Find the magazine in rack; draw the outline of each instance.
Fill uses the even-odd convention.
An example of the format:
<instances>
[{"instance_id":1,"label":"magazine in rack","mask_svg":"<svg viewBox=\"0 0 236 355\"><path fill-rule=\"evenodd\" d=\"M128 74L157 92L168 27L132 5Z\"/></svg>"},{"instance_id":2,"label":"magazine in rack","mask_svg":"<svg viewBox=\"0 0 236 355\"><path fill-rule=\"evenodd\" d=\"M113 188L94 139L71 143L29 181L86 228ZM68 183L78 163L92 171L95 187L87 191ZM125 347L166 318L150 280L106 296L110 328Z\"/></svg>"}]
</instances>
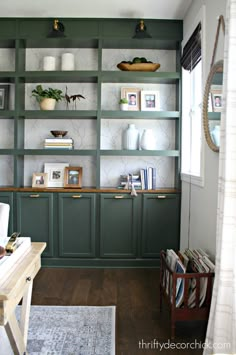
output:
<instances>
[{"instance_id":1,"label":"magazine in rack","mask_svg":"<svg viewBox=\"0 0 236 355\"><path fill-rule=\"evenodd\" d=\"M179 252L176 254L174 250L168 249L166 252L166 261L172 272L183 274L187 272L196 273L207 273L214 272L215 266L210 260L208 256L205 252L200 249L195 249L193 250L187 249L183 252ZM181 307L183 301L184 295L184 278L177 278L176 287L176 292L175 299L176 307ZM188 306L191 308L195 307L196 303L196 278L193 277L189 282L188 297ZM202 277L200 281L200 308L204 302L206 297L207 287L207 278ZM166 272L166 293L169 294L169 289L172 294L172 276L167 269ZM173 301L172 296L171 301L172 303ZM168 286L170 281L170 287Z\"/></svg>"}]
</instances>

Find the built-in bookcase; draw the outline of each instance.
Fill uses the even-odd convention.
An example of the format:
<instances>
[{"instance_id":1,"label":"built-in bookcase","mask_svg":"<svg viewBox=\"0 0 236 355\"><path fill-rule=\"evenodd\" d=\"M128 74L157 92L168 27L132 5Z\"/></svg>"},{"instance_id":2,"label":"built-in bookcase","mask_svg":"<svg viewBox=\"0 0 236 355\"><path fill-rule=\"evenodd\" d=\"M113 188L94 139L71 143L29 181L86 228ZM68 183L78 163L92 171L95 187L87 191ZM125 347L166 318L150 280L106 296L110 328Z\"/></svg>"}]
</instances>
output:
<instances>
[{"instance_id":1,"label":"built-in bookcase","mask_svg":"<svg viewBox=\"0 0 236 355\"><path fill-rule=\"evenodd\" d=\"M120 174L137 173L142 168L152 166L157 168L157 186L161 188L171 188L175 189L179 187L180 145L180 120L181 116L180 97L181 78L179 62L180 52L180 43L182 39L182 21L152 20L145 21L149 31L152 35L152 39L132 39L137 20L131 19L61 19L66 29L66 38L47 38L53 19L9 19L0 21L0 28L4 28L4 32L0 30L0 89L8 84L7 106L0 111L0 160L1 164L0 185L18 188L31 186L32 173L43 171L44 163L57 162L67 162L71 165L83 167L83 186L91 186L99 189L103 187L116 187L119 183ZM142 90L158 90L160 95L160 110L151 112L145 111L120 111L118 103L122 87L135 88ZM37 84L58 88L71 94L82 94L87 99L77 101L76 109L72 103L68 108L65 101L58 103L55 111L40 111L35 99L30 94ZM149 151L140 150L132 151L123 150L122 135L129 123L134 123L141 134L144 129L151 128L154 132L156 139L155 150ZM74 139L74 151L48 151L43 148L44 137L50 137L50 130L67 130L69 136ZM117 64L123 60L130 60L136 56L160 63L160 69L155 72L125 72L118 69ZM67 51L75 55L75 71L61 71L61 55ZM52 54L56 59L56 71L43 71L43 57Z\"/></svg>"}]
</instances>

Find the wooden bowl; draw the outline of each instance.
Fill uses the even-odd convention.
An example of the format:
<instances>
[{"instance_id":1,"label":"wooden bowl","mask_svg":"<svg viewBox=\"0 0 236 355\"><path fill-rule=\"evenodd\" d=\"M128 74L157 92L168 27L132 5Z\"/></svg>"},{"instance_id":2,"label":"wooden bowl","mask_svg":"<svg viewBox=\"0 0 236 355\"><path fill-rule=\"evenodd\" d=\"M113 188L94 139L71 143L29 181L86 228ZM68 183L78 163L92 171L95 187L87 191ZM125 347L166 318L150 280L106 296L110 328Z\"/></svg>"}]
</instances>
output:
<instances>
[{"instance_id":1,"label":"wooden bowl","mask_svg":"<svg viewBox=\"0 0 236 355\"><path fill-rule=\"evenodd\" d=\"M6 252L4 247L0 246L0 259L5 256Z\"/></svg>"},{"instance_id":2,"label":"wooden bowl","mask_svg":"<svg viewBox=\"0 0 236 355\"><path fill-rule=\"evenodd\" d=\"M51 131L50 131L53 136L57 138L61 138L65 136L68 132L69 131L63 131L53 130Z\"/></svg>"},{"instance_id":3,"label":"wooden bowl","mask_svg":"<svg viewBox=\"0 0 236 355\"><path fill-rule=\"evenodd\" d=\"M160 68L160 64L158 63L135 63L131 64L127 63L119 63L117 66L120 70L125 71L148 71L153 72Z\"/></svg>"}]
</instances>

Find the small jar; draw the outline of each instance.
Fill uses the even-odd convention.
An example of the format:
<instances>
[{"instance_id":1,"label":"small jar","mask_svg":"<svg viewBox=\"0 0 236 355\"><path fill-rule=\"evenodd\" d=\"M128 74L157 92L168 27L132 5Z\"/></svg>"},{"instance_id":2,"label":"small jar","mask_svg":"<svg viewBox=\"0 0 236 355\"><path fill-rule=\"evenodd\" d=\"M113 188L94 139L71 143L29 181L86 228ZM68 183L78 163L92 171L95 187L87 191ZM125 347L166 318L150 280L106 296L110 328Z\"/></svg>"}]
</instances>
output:
<instances>
[{"instance_id":1,"label":"small jar","mask_svg":"<svg viewBox=\"0 0 236 355\"><path fill-rule=\"evenodd\" d=\"M56 69L56 58L52 56L45 56L43 59L43 70L46 71L52 71Z\"/></svg>"},{"instance_id":2,"label":"small jar","mask_svg":"<svg viewBox=\"0 0 236 355\"><path fill-rule=\"evenodd\" d=\"M75 68L74 54L70 53L64 53L63 55L62 53L61 70L74 70Z\"/></svg>"}]
</instances>

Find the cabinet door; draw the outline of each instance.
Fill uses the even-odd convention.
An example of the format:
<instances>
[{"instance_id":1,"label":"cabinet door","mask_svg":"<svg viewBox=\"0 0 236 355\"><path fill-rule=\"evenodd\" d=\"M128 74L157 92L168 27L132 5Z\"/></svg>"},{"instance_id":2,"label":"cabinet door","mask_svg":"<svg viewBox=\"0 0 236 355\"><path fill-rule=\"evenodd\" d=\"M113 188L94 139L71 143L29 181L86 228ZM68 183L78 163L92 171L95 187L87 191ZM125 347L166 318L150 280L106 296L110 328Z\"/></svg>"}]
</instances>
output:
<instances>
[{"instance_id":1,"label":"cabinet door","mask_svg":"<svg viewBox=\"0 0 236 355\"><path fill-rule=\"evenodd\" d=\"M136 256L137 246L137 231L138 201L138 197L133 197L127 194L101 194L100 229L100 252L102 257L107 257L128 258Z\"/></svg>"},{"instance_id":2,"label":"cabinet door","mask_svg":"<svg viewBox=\"0 0 236 355\"><path fill-rule=\"evenodd\" d=\"M14 227L13 222L13 192L0 192L0 201L1 203L5 203L10 205L9 223L8 231L8 235L11 235L13 232Z\"/></svg>"},{"instance_id":3,"label":"cabinet door","mask_svg":"<svg viewBox=\"0 0 236 355\"><path fill-rule=\"evenodd\" d=\"M142 224L142 257L160 257L160 251L167 248L178 249L179 245L179 231L180 227L179 214L179 195L173 194L144 194L143 197Z\"/></svg>"},{"instance_id":4,"label":"cabinet door","mask_svg":"<svg viewBox=\"0 0 236 355\"><path fill-rule=\"evenodd\" d=\"M17 230L25 237L31 237L31 242L46 242L47 246L43 254L45 256L53 256L53 193L17 193Z\"/></svg>"},{"instance_id":5,"label":"cabinet door","mask_svg":"<svg viewBox=\"0 0 236 355\"><path fill-rule=\"evenodd\" d=\"M59 196L59 254L63 257L91 257L95 255L95 233L96 223L95 204L96 198L95 194L83 193L60 193Z\"/></svg>"}]
</instances>

